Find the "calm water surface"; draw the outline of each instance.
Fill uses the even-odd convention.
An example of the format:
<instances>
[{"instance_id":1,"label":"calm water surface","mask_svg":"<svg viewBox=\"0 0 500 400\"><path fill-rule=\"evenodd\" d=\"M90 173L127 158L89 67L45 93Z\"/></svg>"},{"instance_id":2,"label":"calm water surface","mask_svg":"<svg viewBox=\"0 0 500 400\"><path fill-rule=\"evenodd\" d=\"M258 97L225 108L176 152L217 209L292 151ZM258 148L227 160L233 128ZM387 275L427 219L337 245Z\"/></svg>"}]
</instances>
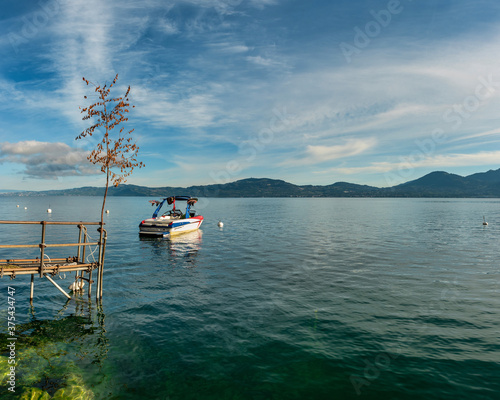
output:
<instances>
[{"instance_id":1,"label":"calm water surface","mask_svg":"<svg viewBox=\"0 0 500 400\"><path fill-rule=\"evenodd\" d=\"M200 231L171 239L140 239L137 224L153 212L146 198L108 198L106 221L108 237L102 306L66 300L50 283L36 278L34 309L28 308L29 278L0 279L0 314L4 343L7 323L7 285L16 288L16 315L19 335L17 393L28 387L39 387L52 395L65 386L86 398L109 399L500 399L500 269L498 259L500 232L500 199L201 199L197 208L206 218ZM19 198L0 198L0 220L99 220L101 197ZM0 226L0 243L39 243L41 227ZM62 235L77 238L77 231L54 227L50 239ZM0 259L21 256L1 249ZM67 288L72 276L54 278ZM1 386L0 397L14 398ZM223 230L217 227L218 220L224 221ZM483 214L490 224L483 228Z\"/></svg>"}]
</instances>

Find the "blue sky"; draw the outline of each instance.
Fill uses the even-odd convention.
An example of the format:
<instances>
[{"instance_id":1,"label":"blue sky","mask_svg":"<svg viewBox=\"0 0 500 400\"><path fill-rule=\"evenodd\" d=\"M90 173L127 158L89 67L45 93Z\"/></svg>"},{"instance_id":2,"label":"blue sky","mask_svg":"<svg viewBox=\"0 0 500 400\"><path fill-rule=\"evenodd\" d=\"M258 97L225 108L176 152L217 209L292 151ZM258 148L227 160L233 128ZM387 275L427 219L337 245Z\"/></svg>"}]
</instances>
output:
<instances>
[{"instance_id":1,"label":"blue sky","mask_svg":"<svg viewBox=\"0 0 500 400\"><path fill-rule=\"evenodd\" d=\"M82 120L79 107L89 104L83 97L91 93L81 77L97 83L111 82L116 73L120 74L115 94L122 94L130 84L133 109L127 126L140 147L139 158L147 167L134 171L127 183L149 186L183 186L220 183L251 177L279 178L297 184L329 184L341 181L385 187L415 179L436 169L464 175L500 167L500 2L491 0L419 1L249 0L129 0L113 1L91 0L3 1L0 24L0 189L39 190L104 185L104 176L85 160L95 143L94 139L74 140L89 124Z\"/></svg>"}]
</instances>

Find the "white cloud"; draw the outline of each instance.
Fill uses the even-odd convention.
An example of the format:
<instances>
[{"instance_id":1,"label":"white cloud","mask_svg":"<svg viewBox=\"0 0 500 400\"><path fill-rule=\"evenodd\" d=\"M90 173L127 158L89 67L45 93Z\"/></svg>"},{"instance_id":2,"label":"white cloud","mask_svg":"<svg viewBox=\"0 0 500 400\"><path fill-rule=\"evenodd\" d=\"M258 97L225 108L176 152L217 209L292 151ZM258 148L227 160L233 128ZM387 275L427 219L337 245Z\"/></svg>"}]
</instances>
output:
<instances>
[{"instance_id":1,"label":"white cloud","mask_svg":"<svg viewBox=\"0 0 500 400\"><path fill-rule=\"evenodd\" d=\"M217 99L208 91L197 93L190 93L189 89L184 93L178 95L161 90L157 90L151 87L135 87L133 97L136 101L136 107L133 112L136 117L148 120L148 122L157 126L165 126L187 128L199 128L211 126L215 123L215 119L220 113Z\"/></svg>"},{"instance_id":2,"label":"white cloud","mask_svg":"<svg viewBox=\"0 0 500 400\"><path fill-rule=\"evenodd\" d=\"M260 66L268 67L273 66L278 66L285 65L281 62L270 58L265 58L259 55L260 56L248 56L246 59L250 62Z\"/></svg>"},{"instance_id":3,"label":"white cloud","mask_svg":"<svg viewBox=\"0 0 500 400\"><path fill-rule=\"evenodd\" d=\"M489 131L475 133L470 135L465 135L452 140L450 140L450 142L463 141L472 139L485 138L485 137L489 138L493 138L497 140L500 140L500 129L496 128L498 129L487 130Z\"/></svg>"},{"instance_id":4,"label":"white cloud","mask_svg":"<svg viewBox=\"0 0 500 400\"><path fill-rule=\"evenodd\" d=\"M249 47L241 43L225 42L218 42L220 43L215 43L209 44L209 47L213 49L222 53L232 54L245 53L249 51L250 49Z\"/></svg>"},{"instance_id":5,"label":"white cloud","mask_svg":"<svg viewBox=\"0 0 500 400\"><path fill-rule=\"evenodd\" d=\"M180 32L178 27L176 23L172 21L166 20L165 20L161 22L160 27L161 30L168 35L174 35L179 33Z\"/></svg>"},{"instance_id":6,"label":"white cloud","mask_svg":"<svg viewBox=\"0 0 500 400\"><path fill-rule=\"evenodd\" d=\"M322 173L330 173L335 172L348 175L364 173L383 173L392 171L413 169L422 168L435 168L444 169L457 167L499 165L500 157L500 151L483 151L481 152L466 154L442 154L433 156L409 157L406 158L402 157L399 161L385 162L374 162L367 166L359 167L346 167L334 168L320 172Z\"/></svg>"},{"instance_id":7,"label":"white cloud","mask_svg":"<svg viewBox=\"0 0 500 400\"><path fill-rule=\"evenodd\" d=\"M257 8L262 9L268 6L272 6L278 4L278 0L250 0L250 4ZM243 0L235 0L240 2Z\"/></svg>"},{"instance_id":8,"label":"white cloud","mask_svg":"<svg viewBox=\"0 0 500 400\"><path fill-rule=\"evenodd\" d=\"M365 139L347 139L344 144L327 146L325 145L308 145L305 151L305 155L300 158L283 162L282 165L287 166L311 165L340 159L350 157L364 153L375 146L377 142L374 138L367 138Z\"/></svg>"},{"instance_id":9,"label":"white cloud","mask_svg":"<svg viewBox=\"0 0 500 400\"><path fill-rule=\"evenodd\" d=\"M54 179L61 176L70 176L93 175L101 172L91 165L87 159L88 151L76 148L72 148L64 143L41 142L33 140L14 143L6 142L0 143L0 164L7 163L23 164L25 167L24 174L30 178L45 179Z\"/></svg>"}]
</instances>

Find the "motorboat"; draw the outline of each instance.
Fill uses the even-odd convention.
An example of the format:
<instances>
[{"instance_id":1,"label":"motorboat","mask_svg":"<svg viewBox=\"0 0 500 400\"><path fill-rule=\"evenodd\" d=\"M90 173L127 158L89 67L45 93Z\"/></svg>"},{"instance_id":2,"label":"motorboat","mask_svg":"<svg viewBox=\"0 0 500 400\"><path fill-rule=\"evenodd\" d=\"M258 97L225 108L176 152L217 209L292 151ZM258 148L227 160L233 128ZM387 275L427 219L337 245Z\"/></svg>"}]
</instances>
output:
<instances>
[{"instance_id":1,"label":"motorboat","mask_svg":"<svg viewBox=\"0 0 500 400\"><path fill-rule=\"evenodd\" d=\"M190 196L170 196L159 201L155 200L149 201L153 206L157 206L151 218L143 220L139 225L139 235L146 235L167 237L182 233L198 230L204 219L202 215L196 215L196 211L191 208L196 203L198 199ZM162 206L166 203L173 206L172 209L160 215ZM186 202L186 208L184 213L181 209L176 208L176 202Z\"/></svg>"}]
</instances>

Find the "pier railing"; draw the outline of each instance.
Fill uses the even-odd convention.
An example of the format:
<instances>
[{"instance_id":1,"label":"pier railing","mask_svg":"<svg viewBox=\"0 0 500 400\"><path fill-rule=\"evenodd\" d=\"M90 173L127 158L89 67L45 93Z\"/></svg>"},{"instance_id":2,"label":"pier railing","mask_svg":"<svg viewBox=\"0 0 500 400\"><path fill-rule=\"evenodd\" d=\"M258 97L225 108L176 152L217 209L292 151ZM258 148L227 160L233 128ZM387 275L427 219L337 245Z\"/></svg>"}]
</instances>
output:
<instances>
[{"instance_id":1,"label":"pier railing","mask_svg":"<svg viewBox=\"0 0 500 400\"><path fill-rule=\"evenodd\" d=\"M50 277L65 272L75 272L74 291L81 290L84 281L88 282L88 296L91 297L93 271L97 268L97 284L96 299L100 300L102 296L102 284L104 257L107 237L106 231L102 227L98 227L99 235L99 241L88 242L87 226L96 225L100 226L101 222L84 222L48 221L0 221L0 226L5 225L41 225L41 239L39 244L0 244L0 249L31 249L36 248L40 249L39 257L33 258L12 258L0 259L0 278L7 276L14 280L18 275L31 275L30 301L32 302L34 289L34 276L45 277L67 297L72 298ZM47 230L49 225L57 225L76 226L79 230L78 241L69 243L46 243ZM65 258L50 258L45 249L54 248L63 248L65 247L76 248L76 255ZM98 250L97 262L94 258L92 262L87 261L86 252L92 246L97 246Z\"/></svg>"}]
</instances>

